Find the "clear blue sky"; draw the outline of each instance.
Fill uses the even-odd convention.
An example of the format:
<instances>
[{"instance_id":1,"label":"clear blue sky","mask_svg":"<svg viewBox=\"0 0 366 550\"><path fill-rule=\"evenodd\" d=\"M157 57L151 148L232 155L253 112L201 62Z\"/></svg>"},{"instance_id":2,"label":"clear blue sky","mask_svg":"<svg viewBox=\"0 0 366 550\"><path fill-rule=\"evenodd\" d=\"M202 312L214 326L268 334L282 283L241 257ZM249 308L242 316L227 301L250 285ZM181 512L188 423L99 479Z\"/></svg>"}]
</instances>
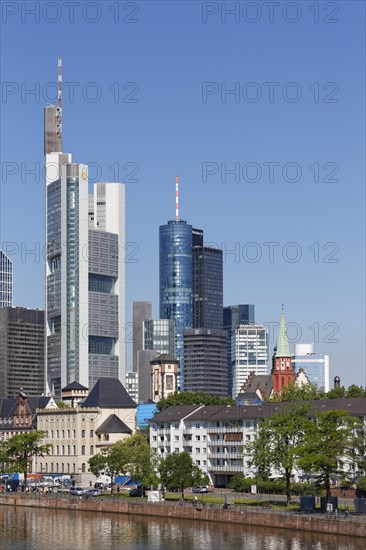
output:
<instances>
[{"instance_id":1,"label":"clear blue sky","mask_svg":"<svg viewBox=\"0 0 366 550\"><path fill-rule=\"evenodd\" d=\"M258 323L279 322L283 301L288 322L297 323L302 332L299 342L317 341L316 350L330 355L331 381L337 373L345 384L365 384L365 244L364 240L365 122L365 12L364 2L295 2L291 9L282 2L274 8L273 23L268 8L260 1L257 10L242 1L237 16L220 13L221 2L119 2L119 15L115 3L107 0L98 3L82 2L76 7L72 23L67 5L60 1L58 11L42 2L22 2L17 13L11 15L15 2L3 2L1 57L3 87L1 135L3 171L1 195L1 242L14 242L19 251L14 253L15 305L43 307L44 268L42 259L20 253L44 243L44 180L23 172L43 162L43 108L54 89L46 85L57 80L57 54L63 53L64 81L79 83L72 99L69 84L64 90L64 150L73 153L74 161L99 163L104 181L115 180L111 166L120 165L120 181L133 170L126 163L138 164L137 182L126 181L127 241L137 244L136 263L127 262L127 321L133 300L152 300L158 317L158 227L174 216L174 175L179 174L181 217L205 231L205 242L216 242L227 251L236 248L236 255L224 254L224 304L255 303ZM222 178L221 162L229 169L237 163L239 181L232 175ZM39 21L23 10L40 6ZM202 100L202 85L209 81L211 93ZM211 163L208 169L216 173L202 177L202 163ZM240 97L220 93L238 86ZM39 85L39 98L24 92ZM277 242L271 262L268 242ZM296 339L296 325L291 325L289 339ZM274 98L270 101L268 82L273 82ZM269 177L270 163L275 162L273 182ZM99 101L91 102L97 89L101 95ZM299 262L288 261L301 253ZM300 93L299 102L290 100ZM209 9L215 13L202 17ZM259 101L250 101L257 93Z\"/></svg>"}]
</instances>

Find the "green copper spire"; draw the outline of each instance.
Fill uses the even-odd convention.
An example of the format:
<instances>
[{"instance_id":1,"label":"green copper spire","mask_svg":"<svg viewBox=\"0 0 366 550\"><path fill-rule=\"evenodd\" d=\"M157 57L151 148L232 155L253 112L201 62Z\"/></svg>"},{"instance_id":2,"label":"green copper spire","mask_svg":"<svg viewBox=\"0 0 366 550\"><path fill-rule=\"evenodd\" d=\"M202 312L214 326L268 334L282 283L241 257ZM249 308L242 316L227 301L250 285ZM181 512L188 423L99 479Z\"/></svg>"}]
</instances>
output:
<instances>
[{"instance_id":1,"label":"green copper spire","mask_svg":"<svg viewBox=\"0 0 366 550\"><path fill-rule=\"evenodd\" d=\"M278 340L277 344L276 357L291 357L286 329L285 317L284 312L284 308L282 304L282 312L279 333Z\"/></svg>"}]
</instances>

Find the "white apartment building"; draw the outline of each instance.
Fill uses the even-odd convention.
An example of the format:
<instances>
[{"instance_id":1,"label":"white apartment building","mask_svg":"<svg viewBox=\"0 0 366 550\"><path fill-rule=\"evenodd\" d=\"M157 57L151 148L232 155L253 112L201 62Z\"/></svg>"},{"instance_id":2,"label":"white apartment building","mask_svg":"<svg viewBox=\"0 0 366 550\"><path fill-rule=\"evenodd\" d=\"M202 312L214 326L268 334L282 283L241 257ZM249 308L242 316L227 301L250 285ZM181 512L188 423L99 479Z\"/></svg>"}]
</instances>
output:
<instances>
[{"instance_id":1,"label":"white apartment building","mask_svg":"<svg viewBox=\"0 0 366 550\"><path fill-rule=\"evenodd\" d=\"M150 444L159 458L164 458L172 453L185 451L189 453L192 459L209 478L216 487L226 487L233 475L240 472L247 477L255 477L255 469L250 466L250 457L245 447L257 437L260 421L271 416L288 404L275 402L265 402L259 405L238 406L234 407L224 406L185 405L171 407L156 414L150 422ZM366 405L364 397L351 399L333 399L313 402L313 407L322 411L337 409L349 410L350 414L361 417L366 427ZM343 466L344 472L351 471L353 466L346 459ZM294 471L294 479L298 480L302 476L302 471ZM274 475L282 472L273 471Z\"/></svg>"},{"instance_id":2,"label":"white apartment building","mask_svg":"<svg viewBox=\"0 0 366 550\"><path fill-rule=\"evenodd\" d=\"M263 325L252 325L241 325L233 331L231 338L231 362L232 384L232 397L235 399L240 392L241 388L248 378L251 371L256 375L268 375L268 334L267 330Z\"/></svg>"}]
</instances>

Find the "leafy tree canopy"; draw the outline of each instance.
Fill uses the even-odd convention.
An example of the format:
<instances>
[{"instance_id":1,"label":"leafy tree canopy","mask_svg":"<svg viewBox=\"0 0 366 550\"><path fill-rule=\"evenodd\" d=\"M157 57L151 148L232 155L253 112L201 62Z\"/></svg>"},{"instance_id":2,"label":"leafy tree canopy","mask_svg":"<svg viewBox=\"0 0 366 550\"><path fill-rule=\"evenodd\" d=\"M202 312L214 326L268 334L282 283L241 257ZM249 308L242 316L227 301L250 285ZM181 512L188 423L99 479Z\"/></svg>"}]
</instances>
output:
<instances>
[{"instance_id":1,"label":"leafy tree canopy","mask_svg":"<svg viewBox=\"0 0 366 550\"><path fill-rule=\"evenodd\" d=\"M169 489L174 489L181 488L182 496L184 499L184 489L196 485L208 484L208 477L202 472L198 466L194 464L190 455L185 452L180 453L172 453L160 462L159 469L161 482Z\"/></svg>"},{"instance_id":2,"label":"leafy tree canopy","mask_svg":"<svg viewBox=\"0 0 366 550\"><path fill-rule=\"evenodd\" d=\"M290 383L279 395L275 395L269 398L268 401L304 401L324 399L330 399L345 398L366 397L366 392L362 387L355 385L350 385L347 390L344 386L337 387L328 392L324 392L323 389L319 389L315 384L306 384L299 387L294 383Z\"/></svg>"},{"instance_id":3,"label":"leafy tree canopy","mask_svg":"<svg viewBox=\"0 0 366 550\"><path fill-rule=\"evenodd\" d=\"M171 406L184 405L196 405L200 404L207 405L228 405L235 406L236 404L235 400L230 397L223 397L205 394L205 393L200 391L195 393L187 392L175 393L170 395L166 398L161 399L157 404L158 411L161 411Z\"/></svg>"},{"instance_id":4,"label":"leafy tree canopy","mask_svg":"<svg viewBox=\"0 0 366 550\"><path fill-rule=\"evenodd\" d=\"M290 483L291 481L291 474L299 459L299 450L304 441L304 435L310 423L310 408L309 404L288 406L279 412L274 414L260 423L258 437L250 444L246 446L249 453L252 457L252 463L257 469L258 475L264 479L268 479L270 471L273 467L283 474L286 482L286 488L287 502L289 503L291 499Z\"/></svg>"},{"instance_id":5,"label":"leafy tree canopy","mask_svg":"<svg viewBox=\"0 0 366 550\"><path fill-rule=\"evenodd\" d=\"M15 435L1 443L0 452L0 462L12 467L18 471L24 473L24 483L26 487L26 478L29 468L29 464L34 456L43 456L48 454L51 452L52 444L42 444L42 440L46 435L44 431L38 430L28 432Z\"/></svg>"},{"instance_id":6,"label":"leafy tree canopy","mask_svg":"<svg viewBox=\"0 0 366 550\"><path fill-rule=\"evenodd\" d=\"M320 474L320 479L326 491L327 499L330 502L330 482L331 476L335 475L338 471L338 463L345 457L349 456L354 431L357 425L357 420L351 417L347 411L335 410L320 412L314 416L307 427L304 441L299 450L299 465L304 471L312 473Z\"/></svg>"},{"instance_id":7,"label":"leafy tree canopy","mask_svg":"<svg viewBox=\"0 0 366 550\"><path fill-rule=\"evenodd\" d=\"M144 485L154 484L157 480L157 476L155 472L156 462L156 456L150 448L147 437L137 431L136 433L123 441L119 441L113 445L103 450L89 459L89 467L91 472L98 477L102 474L110 475L112 482L116 475L130 475L135 482L140 482Z\"/></svg>"}]
</instances>

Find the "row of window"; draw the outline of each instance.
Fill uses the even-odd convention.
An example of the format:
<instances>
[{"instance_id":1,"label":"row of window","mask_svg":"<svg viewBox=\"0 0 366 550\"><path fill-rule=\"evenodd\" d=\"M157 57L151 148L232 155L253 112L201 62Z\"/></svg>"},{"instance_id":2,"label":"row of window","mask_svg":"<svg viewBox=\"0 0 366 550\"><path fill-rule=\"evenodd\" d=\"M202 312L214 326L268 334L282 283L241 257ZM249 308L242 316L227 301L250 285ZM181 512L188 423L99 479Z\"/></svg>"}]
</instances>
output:
<instances>
[{"instance_id":1,"label":"row of window","mask_svg":"<svg viewBox=\"0 0 366 550\"><path fill-rule=\"evenodd\" d=\"M52 454L57 455L66 455L64 454L71 455L76 455L76 447L75 445L71 446L70 445L64 446L66 445L62 445L60 446L58 445L52 449ZM84 455L86 454L86 447L84 444L81 448L81 454ZM92 455L94 454L94 447L95 446L91 445L89 450L90 450L89 454Z\"/></svg>"},{"instance_id":2,"label":"row of window","mask_svg":"<svg viewBox=\"0 0 366 550\"><path fill-rule=\"evenodd\" d=\"M237 427L244 427L248 428L252 427L256 427L256 421L241 421L240 420L233 422L215 422L216 427L224 427L228 428L234 425ZM172 428L179 429L181 424L176 423L173 425L169 425L165 426L164 424L160 424L159 426L153 425L153 429L168 429ZM202 423L196 423L194 427L192 426L187 426L186 429L196 428L197 429L204 428L208 427L206 422ZM210 425L209 427L211 428L215 426Z\"/></svg>"},{"instance_id":3,"label":"row of window","mask_svg":"<svg viewBox=\"0 0 366 550\"><path fill-rule=\"evenodd\" d=\"M50 432L51 436L50 434L51 439L58 438L65 439L65 434L67 434L67 438L70 439L71 435L71 430L51 430ZM86 436L86 430L83 429L81 432L81 438L85 438ZM90 439L94 437L94 430L90 430L89 435ZM75 440L76 437L76 429L72 430L72 436ZM46 433L46 437L49 437L49 434L47 430Z\"/></svg>"},{"instance_id":4,"label":"row of window","mask_svg":"<svg viewBox=\"0 0 366 550\"><path fill-rule=\"evenodd\" d=\"M76 473L76 464L74 463L71 465L70 463L66 463L66 469L64 463L58 464L60 463L55 463L55 465L52 461L49 468L47 463L43 466L41 463L40 467L40 471L46 473L48 472L53 473L65 473L69 474L72 473ZM87 471L86 468L86 464L82 462L81 468L81 472L84 473Z\"/></svg>"}]
</instances>

